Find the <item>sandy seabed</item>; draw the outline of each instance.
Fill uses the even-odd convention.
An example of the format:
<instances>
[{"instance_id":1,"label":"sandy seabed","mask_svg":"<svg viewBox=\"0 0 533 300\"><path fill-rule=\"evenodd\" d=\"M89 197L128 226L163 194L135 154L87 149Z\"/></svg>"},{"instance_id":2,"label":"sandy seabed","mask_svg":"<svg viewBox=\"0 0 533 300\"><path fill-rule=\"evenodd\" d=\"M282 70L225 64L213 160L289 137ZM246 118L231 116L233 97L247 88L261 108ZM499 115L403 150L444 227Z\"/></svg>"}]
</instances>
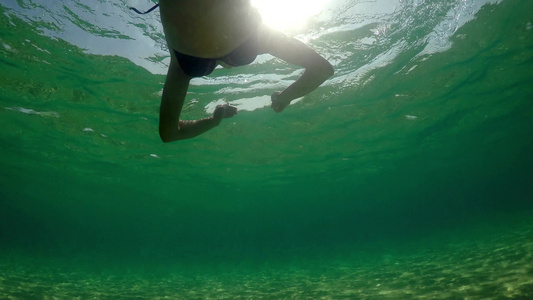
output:
<instances>
[{"instance_id":1,"label":"sandy seabed","mask_svg":"<svg viewBox=\"0 0 533 300\"><path fill-rule=\"evenodd\" d=\"M155 275L148 272L96 272L74 271L64 267L53 268L21 263L11 259L7 261L0 259L0 299L533 299L533 228L523 228L498 235L452 243L448 243L444 246L419 248L414 252L399 254L366 254L364 259L357 255L352 259L342 258L313 260L308 263L302 262L253 268L239 268L207 272L169 273L163 276Z\"/></svg>"}]
</instances>

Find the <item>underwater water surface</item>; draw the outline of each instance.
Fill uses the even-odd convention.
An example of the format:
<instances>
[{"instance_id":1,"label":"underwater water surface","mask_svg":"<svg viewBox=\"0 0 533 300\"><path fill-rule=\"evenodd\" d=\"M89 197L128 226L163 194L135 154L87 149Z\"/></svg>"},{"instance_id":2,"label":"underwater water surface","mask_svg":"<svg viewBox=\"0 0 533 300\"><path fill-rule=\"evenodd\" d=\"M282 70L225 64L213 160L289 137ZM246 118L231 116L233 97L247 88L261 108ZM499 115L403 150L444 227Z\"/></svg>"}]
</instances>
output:
<instances>
[{"instance_id":1,"label":"underwater water surface","mask_svg":"<svg viewBox=\"0 0 533 300\"><path fill-rule=\"evenodd\" d=\"M533 14L533 1L523 0L386 1L324 0L305 21L279 29L311 45L334 65L336 74L322 86L278 115L269 108L270 93L288 86L302 71L270 56L260 56L252 65L231 69L218 69L210 76L192 80L183 112L185 120L207 117L217 103L229 102L239 107L239 114L195 139L166 144L160 141L157 128L160 96L169 59L157 11L140 17L127 7L150 8L148 1L98 1L90 4L79 1L2 0L0 10L0 298L15 299L163 299L528 299L533 297Z\"/></svg>"}]
</instances>

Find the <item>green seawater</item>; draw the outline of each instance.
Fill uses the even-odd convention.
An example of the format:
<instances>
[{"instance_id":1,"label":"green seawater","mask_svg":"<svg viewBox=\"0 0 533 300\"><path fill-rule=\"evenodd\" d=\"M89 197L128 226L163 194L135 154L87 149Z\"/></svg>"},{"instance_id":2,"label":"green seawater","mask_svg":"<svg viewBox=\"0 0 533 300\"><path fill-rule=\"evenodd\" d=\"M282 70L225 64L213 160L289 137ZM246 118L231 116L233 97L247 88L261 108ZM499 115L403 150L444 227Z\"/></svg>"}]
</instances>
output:
<instances>
[{"instance_id":1,"label":"green seawater","mask_svg":"<svg viewBox=\"0 0 533 300\"><path fill-rule=\"evenodd\" d=\"M303 27L287 32L312 46L334 64L337 73L320 88L277 115L269 107L245 108L215 129L194 139L164 145L158 137L158 109L168 55L156 11L141 18L128 11L127 6L145 7L152 3L21 0L2 0L0 8L0 299L533 299L533 0L393 1L332 0ZM218 69L209 77L193 80L182 116L187 119L205 118L216 100L237 104L260 103L274 91L287 86L301 72L279 60L262 57L252 65L233 69Z\"/></svg>"}]
</instances>

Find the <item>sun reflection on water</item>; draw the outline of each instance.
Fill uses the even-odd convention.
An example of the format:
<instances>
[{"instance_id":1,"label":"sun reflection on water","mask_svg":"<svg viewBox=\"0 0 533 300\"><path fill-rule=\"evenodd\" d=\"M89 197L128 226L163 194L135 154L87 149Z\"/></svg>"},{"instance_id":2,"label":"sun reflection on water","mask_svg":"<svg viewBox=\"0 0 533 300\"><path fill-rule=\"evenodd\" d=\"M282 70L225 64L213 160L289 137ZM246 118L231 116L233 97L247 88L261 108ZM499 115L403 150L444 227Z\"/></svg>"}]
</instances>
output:
<instances>
[{"instance_id":1,"label":"sun reflection on water","mask_svg":"<svg viewBox=\"0 0 533 300\"><path fill-rule=\"evenodd\" d=\"M283 0L252 0L252 4L257 8L261 15L265 24L273 28L280 30L285 30L299 28L303 26L308 18L319 13L330 0L293 0L289 1Z\"/></svg>"}]
</instances>

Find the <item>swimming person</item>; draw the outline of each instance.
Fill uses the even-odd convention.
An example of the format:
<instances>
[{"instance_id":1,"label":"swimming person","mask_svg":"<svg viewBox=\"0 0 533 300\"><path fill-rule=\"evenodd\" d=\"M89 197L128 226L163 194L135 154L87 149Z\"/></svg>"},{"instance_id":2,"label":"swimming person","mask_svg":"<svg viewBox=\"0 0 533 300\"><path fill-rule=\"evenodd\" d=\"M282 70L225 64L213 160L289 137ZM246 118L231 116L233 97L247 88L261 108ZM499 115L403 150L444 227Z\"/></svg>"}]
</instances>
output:
<instances>
[{"instance_id":1,"label":"swimming person","mask_svg":"<svg viewBox=\"0 0 533 300\"><path fill-rule=\"evenodd\" d=\"M271 95L272 107L275 112L281 112L295 99L303 96L314 90L333 75L334 70L330 63L305 44L282 33L266 27L262 22L258 12L248 0L160 0L159 4L162 23L171 58L163 90L160 111L159 133L163 143L195 137L219 125L222 119L233 117L237 112L237 108L228 104L217 106L212 116L201 120L180 120L180 116L191 78L209 75L218 66L233 67L251 64L259 54L270 54L291 64L303 67L305 71L302 76L282 92L275 92Z\"/></svg>"}]
</instances>

